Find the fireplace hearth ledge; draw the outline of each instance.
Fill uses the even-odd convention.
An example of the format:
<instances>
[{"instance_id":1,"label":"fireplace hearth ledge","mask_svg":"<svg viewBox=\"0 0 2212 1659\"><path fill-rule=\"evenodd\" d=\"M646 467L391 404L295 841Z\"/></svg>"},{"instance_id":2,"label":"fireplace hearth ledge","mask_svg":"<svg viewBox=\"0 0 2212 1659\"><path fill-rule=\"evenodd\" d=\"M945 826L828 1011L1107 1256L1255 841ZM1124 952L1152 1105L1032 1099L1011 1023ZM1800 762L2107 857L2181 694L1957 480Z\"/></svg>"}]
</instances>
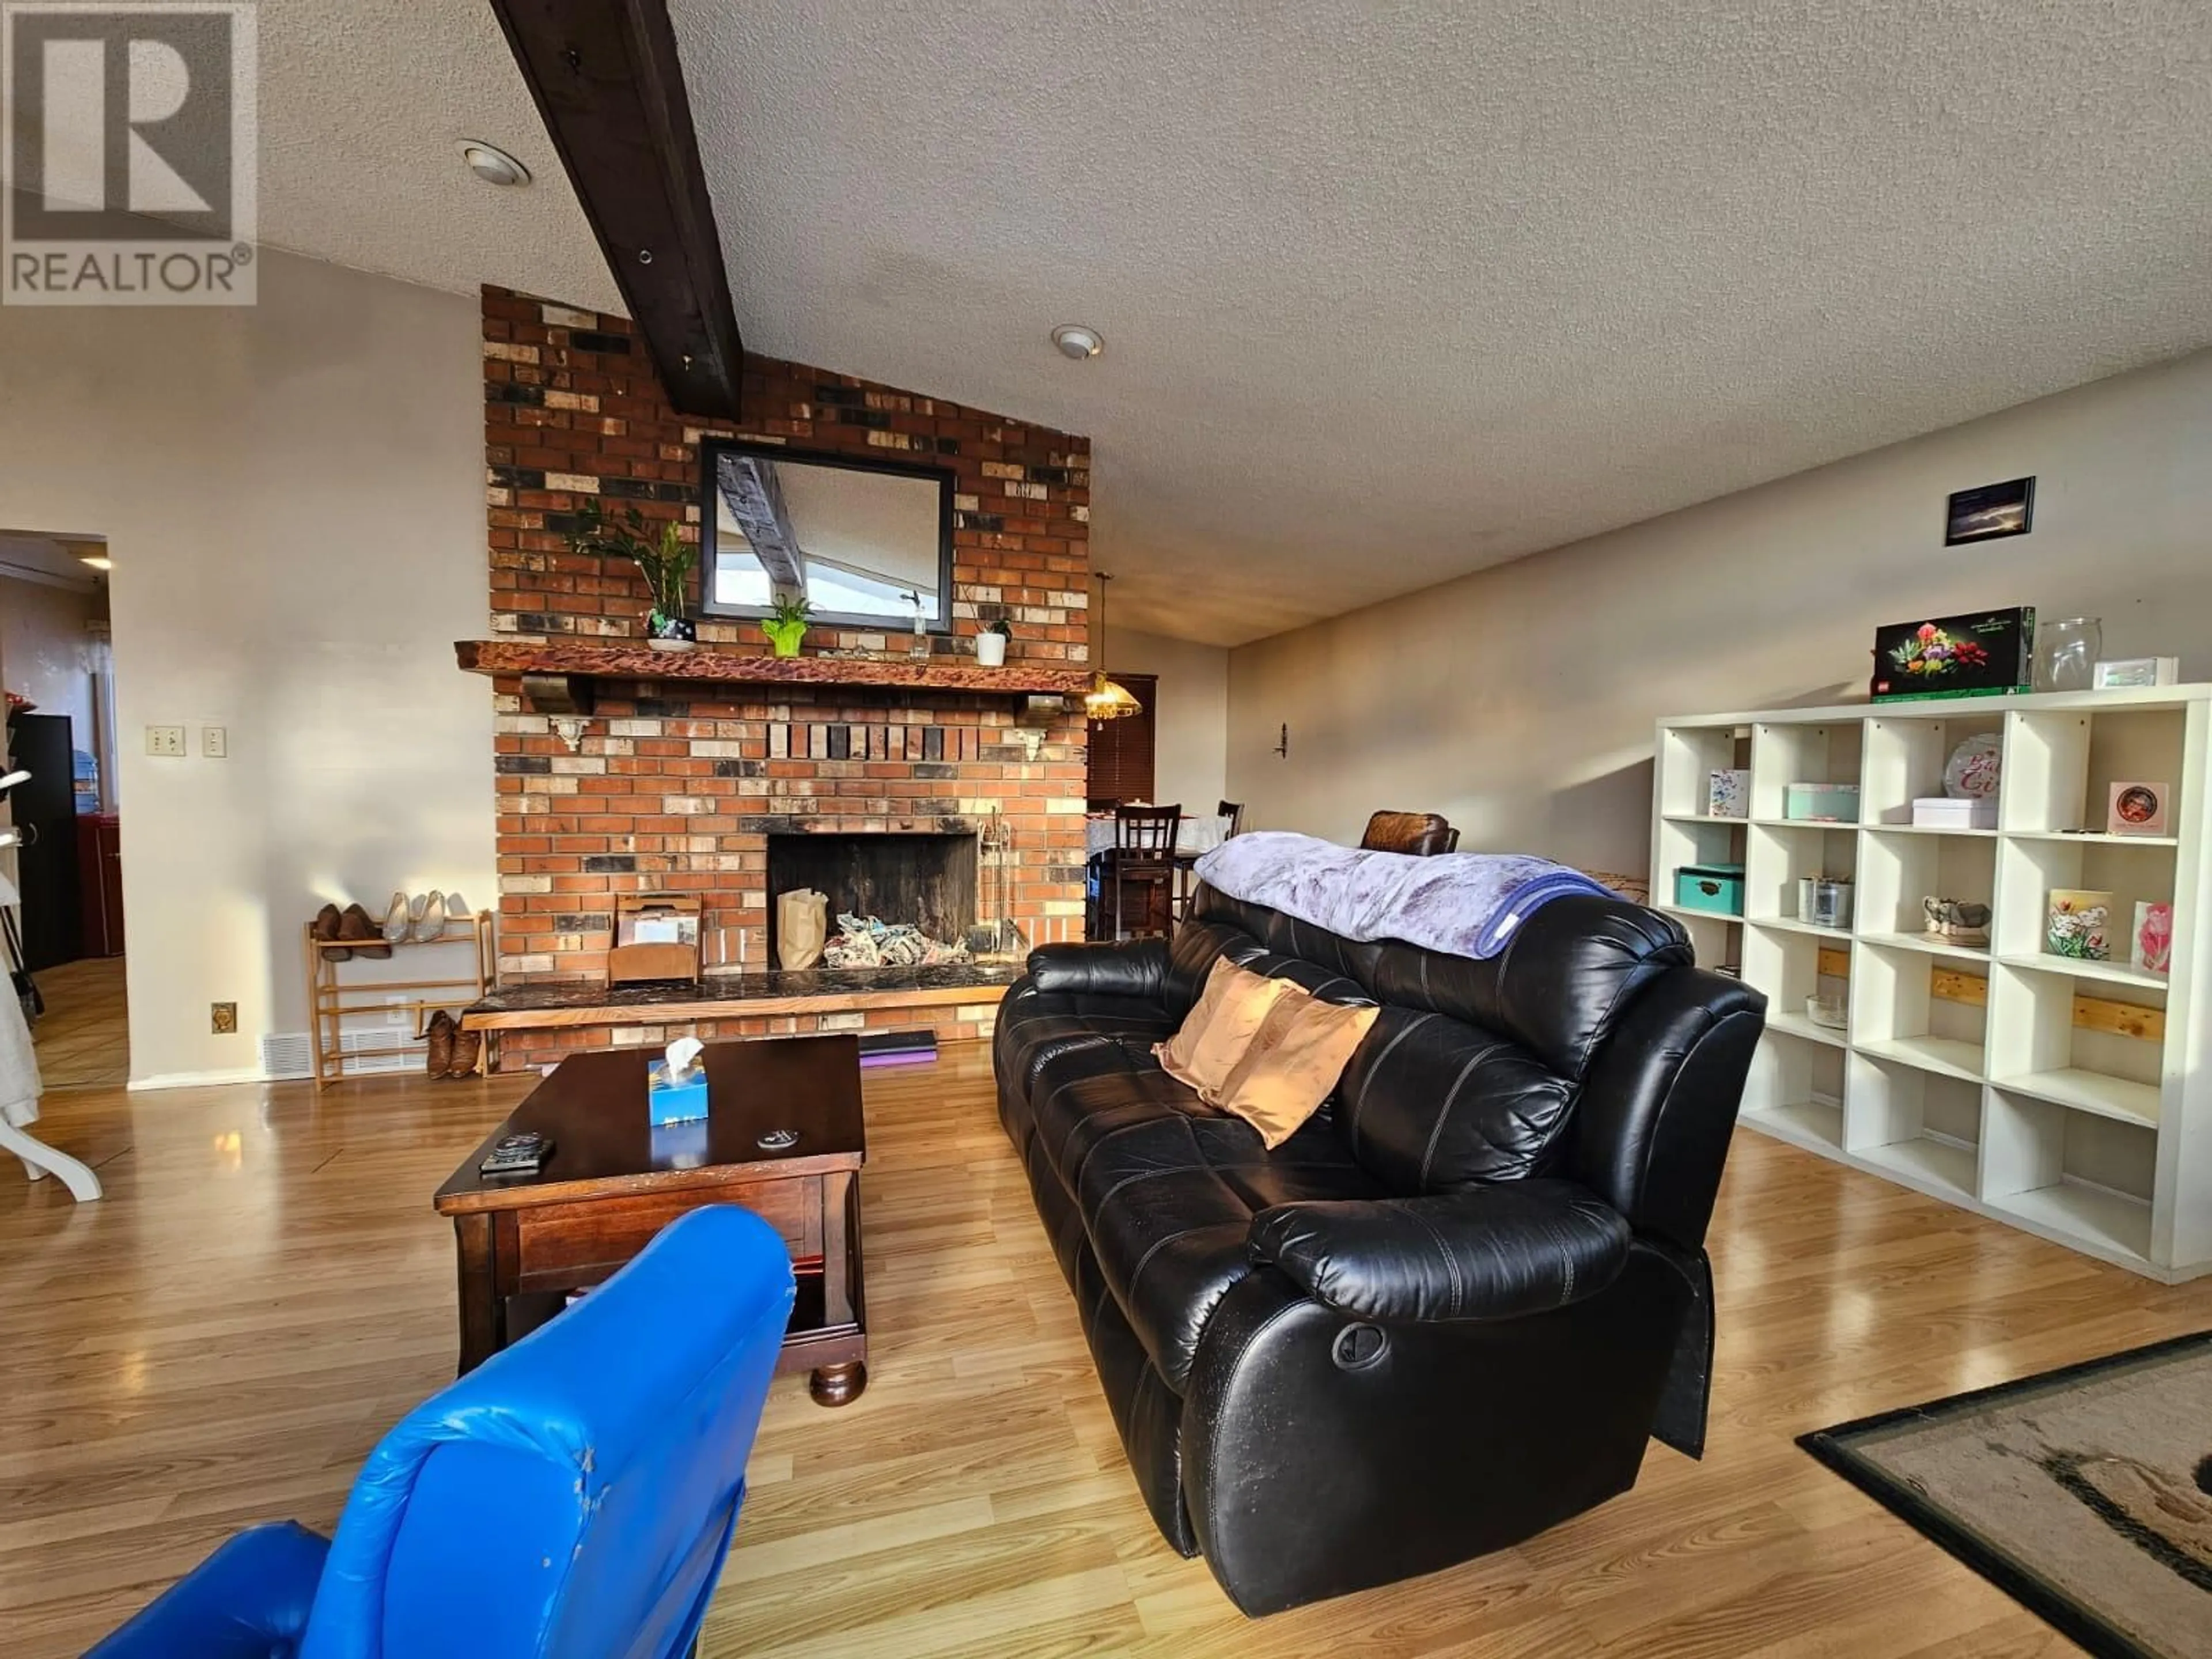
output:
<instances>
[{"instance_id":1,"label":"fireplace hearth ledge","mask_svg":"<svg viewBox=\"0 0 2212 1659\"><path fill-rule=\"evenodd\" d=\"M501 988L466 1008L461 1020L465 1029L488 1031L540 1030L847 1012L874 1007L949 1005L992 1000L1024 970L1018 960L887 968L709 973L699 982L665 981L610 987L601 983L541 982Z\"/></svg>"}]
</instances>

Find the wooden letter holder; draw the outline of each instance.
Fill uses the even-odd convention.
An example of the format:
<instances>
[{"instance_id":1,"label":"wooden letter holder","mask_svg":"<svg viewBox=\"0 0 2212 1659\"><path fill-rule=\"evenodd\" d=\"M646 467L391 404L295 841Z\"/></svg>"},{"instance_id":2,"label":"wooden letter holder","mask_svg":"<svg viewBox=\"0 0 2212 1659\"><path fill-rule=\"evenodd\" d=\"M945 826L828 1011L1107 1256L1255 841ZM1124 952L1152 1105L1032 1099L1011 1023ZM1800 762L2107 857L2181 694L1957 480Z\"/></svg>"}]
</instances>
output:
<instances>
[{"instance_id":1,"label":"wooden letter holder","mask_svg":"<svg viewBox=\"0 0 2212 1659\"><path fill-rule=\"evenodd\" d=\"M702 901L696 896L671 894L641 894L617 898L615 944L608 957L607 977L610 986L645 981L686 981L696 984L701 977Z\"/></svg>"}]
</instances>

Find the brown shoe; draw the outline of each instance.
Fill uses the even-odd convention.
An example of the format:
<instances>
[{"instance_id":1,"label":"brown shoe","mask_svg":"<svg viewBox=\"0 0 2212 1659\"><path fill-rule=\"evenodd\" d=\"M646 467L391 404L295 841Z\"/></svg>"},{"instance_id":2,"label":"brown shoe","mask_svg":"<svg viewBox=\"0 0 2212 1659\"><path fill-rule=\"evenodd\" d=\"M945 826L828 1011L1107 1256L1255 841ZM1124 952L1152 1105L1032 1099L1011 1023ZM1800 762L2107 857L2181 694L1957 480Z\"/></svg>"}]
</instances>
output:
<instances>
[{"instance_id":1,"label":"brown shoe","mask_svg":"<svg viewBox=\"0 0 2212 1659\"><path fill-rule=\"evenodd\" d=\"M465 1079L474 1074L477 1067L483 1048L482 1032L466 1029L457 1021L453 1029L450 1065L446 1075L455 1079Z\"/></svg>"},{"instance_id":2,"label":"brown shoe","mask_svg":"<svg viewBox=\"0 0 2212 1659\"><path fill-rule=\"evenodd\" d=\"M335 903L325 902L317 914L311 927L311 936L316 942L322 956L329 960L340 961L350 959L354 953L350 949L325 948L339 938L342 915Z\"/></svg>"},{"instance_id":3,"label":"brown shoe","mask_svg":"<svg viewBox=\"0 0 2212 1659\"><path fill-rule=\"evenodd\" d=\"M385 941L379 925L358 902L348 905L340 915L337 938L354 947L355 953L365 958L388 958L392 954L392 946Z\"/></svg>"},{"instance_id":4,"label":"brown shoe","mask_svg":"<svg viewBox=\"0 0 2212 1659\"><path fill-rule=\"evenodd\" d=\"M450 1015L441 1008L431 1016L427 1032L426 1073L431 1079L443 1079L450 1074L453 1062L455 1025Z\"/></svg>"}]
</instances>

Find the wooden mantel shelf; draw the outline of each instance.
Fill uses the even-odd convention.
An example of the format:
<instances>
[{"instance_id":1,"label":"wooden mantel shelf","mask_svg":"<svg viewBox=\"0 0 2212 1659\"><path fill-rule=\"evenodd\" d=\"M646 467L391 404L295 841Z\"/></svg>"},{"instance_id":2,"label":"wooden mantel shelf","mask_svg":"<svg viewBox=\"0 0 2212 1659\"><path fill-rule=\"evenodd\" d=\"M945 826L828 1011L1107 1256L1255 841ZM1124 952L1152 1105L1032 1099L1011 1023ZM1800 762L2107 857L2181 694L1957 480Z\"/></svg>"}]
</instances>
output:
<instances>
[{"instance_id":1,"label":"wooden mantel shelf","mask_svg":"<svg viewBox=\"0 0 2212 1659\"><path fill-rule=\"evenodd\" d=\"M461 669L486 675L523 677L532 706L550 713L562 701L579 711L591 707L588 683L599 679L698 681L726 684L936 690L1020 698L1079 696L1091 684L1086 671L1022 665L989 667L973 663L817 656L780 658L710 650L662 651L639 641L581 643L489 640L456 641L455 649Z\"/></svg>"}]
</instances>

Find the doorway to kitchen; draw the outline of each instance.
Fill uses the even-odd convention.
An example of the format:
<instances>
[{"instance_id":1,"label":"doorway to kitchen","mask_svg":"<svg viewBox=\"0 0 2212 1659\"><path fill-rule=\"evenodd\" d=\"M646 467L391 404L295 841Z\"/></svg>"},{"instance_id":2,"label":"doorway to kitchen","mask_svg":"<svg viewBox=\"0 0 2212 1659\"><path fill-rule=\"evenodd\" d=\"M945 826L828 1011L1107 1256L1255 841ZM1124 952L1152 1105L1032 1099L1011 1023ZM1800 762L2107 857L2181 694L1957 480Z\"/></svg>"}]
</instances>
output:
<instances>
[{"instance_id":1,"label":"doorway to kitchen","mask_svg":"<svg viewBox=\"0 0 2212 1659\"><path fill-rule=\"evenodd\" d=\"M0 792L0 963L29 1024L40 1080L46 1090L123 1085L129 1070L116 757L113 665L109 623L109 550L101 537L0 530L0 691L5 697L4 792Z\"/></svg>"}]
</instances>

